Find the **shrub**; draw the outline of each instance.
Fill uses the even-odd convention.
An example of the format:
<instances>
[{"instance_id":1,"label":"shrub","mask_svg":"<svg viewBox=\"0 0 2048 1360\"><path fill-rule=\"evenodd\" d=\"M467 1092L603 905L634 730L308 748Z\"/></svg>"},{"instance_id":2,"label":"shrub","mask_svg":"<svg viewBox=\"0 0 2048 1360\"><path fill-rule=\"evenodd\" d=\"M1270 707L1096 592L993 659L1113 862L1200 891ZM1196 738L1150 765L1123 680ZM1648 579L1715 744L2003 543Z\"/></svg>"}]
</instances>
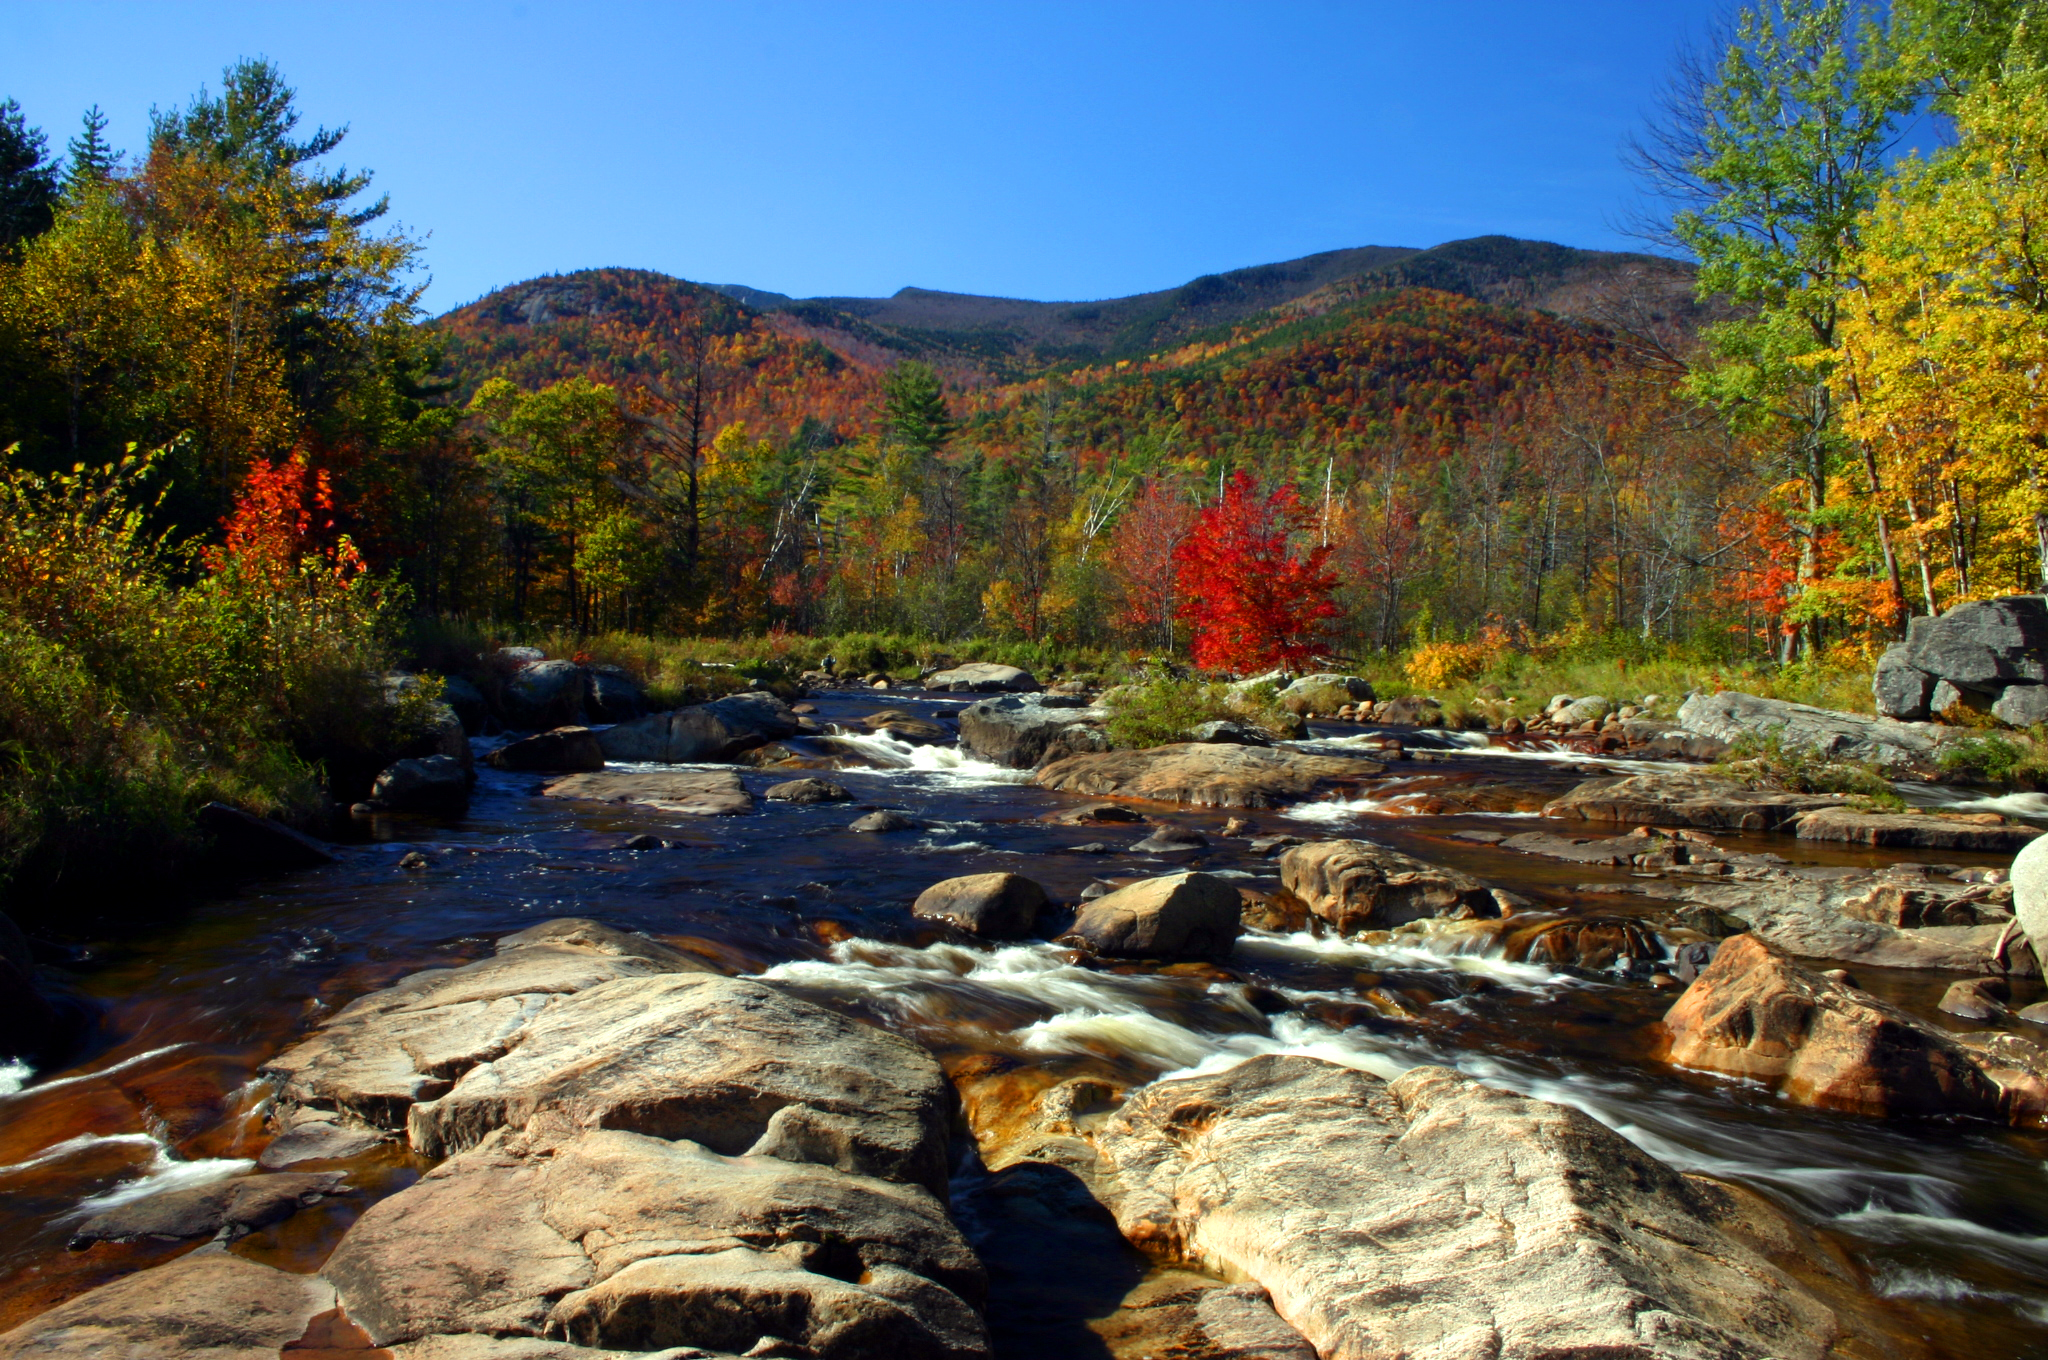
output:
<instances>
[{"instance_id":1,"label":"shrub","mask_svg":"<svg viewBox=\"0 0 2048 1360\"><path fill-rule=\"evenodd\" d=\"M1761 739L1748 738L1736 744L1725 759L1714 766L1715 772L1752 788L1767 788L1799 793L1854 795L1887 810L1906 807L1883 768L1866 762L1832 760L1808 748L1786 749L1777 735Z\"/></svg>"},{"instance_id":2,"label":"shrub","mask_svg":"<svg viewBox=\"0 0 2048 1360\"><path fill-rule=\"evenodd\" d=\"M1235 691L1228 685L1154 674L1107 692L1102 700L1112 713L1106 727L1113 745L1122 749L1139 749L1185 741L1191 729L1211 721L1246 722L1278 735L1295 732L1299 721L1276 706L1276 691L1270 682Z\"/></svg>"},{"instance_id":3,"label":"shrub","mask_svg":"<svg viewBox=\"0 0 2048 1360\"><path fill-rule=\"evenodd\" d=\"M1962 739L1945 745L1938 756L1939 765L1947 773L1976 782L2005 787L2040 788L2048 784L2048 733L2038 726L2029 733L1996 733Z\"/></svg>"}]
</instances>

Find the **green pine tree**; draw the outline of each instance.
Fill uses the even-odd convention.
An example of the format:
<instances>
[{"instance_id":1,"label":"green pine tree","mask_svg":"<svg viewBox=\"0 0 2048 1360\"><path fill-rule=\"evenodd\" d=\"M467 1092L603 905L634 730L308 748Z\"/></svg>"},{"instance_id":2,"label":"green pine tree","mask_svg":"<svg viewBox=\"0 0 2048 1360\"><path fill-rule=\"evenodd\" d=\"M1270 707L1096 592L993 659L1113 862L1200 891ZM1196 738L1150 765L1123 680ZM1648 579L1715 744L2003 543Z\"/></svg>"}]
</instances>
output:
<instances>
[{"instance_id":1,"label":"green pine tree","mask_svg":"<svg viewBox=\"0 0 2048 1360\"><path fill-rule=\"evenodd\" d=\"M49 229L53 221L53 204L57 194L57 167L47 159L47 139L41 130L28 126L16 99L0 100L0 253L11 253L18 244Z\"/></svg>"}]
</instances>

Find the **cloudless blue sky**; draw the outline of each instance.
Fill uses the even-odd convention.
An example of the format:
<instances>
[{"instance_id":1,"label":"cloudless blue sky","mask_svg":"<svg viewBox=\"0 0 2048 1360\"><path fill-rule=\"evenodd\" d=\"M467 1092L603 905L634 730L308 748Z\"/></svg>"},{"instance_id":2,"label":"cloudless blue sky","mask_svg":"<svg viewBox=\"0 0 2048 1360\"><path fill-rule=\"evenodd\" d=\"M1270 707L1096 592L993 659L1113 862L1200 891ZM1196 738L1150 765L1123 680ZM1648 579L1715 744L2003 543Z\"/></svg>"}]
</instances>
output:
<instances>
[{"instance_id":1,"label":"cloudless blue sky","mask_svg":"<svg viewBox=\"0 0 2048 1360\"><path fill-rule=\"evenodd\" d=\"M1713 0L1464 0L1441 4L1253 2L669 3L101 3L13 0L5 6L0 85L60 147L89 103L107 110L116 147L141 149L150 106L177 106L239 55L272 57L298 90L308 123L349 124L342 160L372 169L399 222L424 233L436 313L535 274L617 264L807 295L886 295L905 285L1045 299L1091 299L1173 286L1201 274L1360 244L1417 245L1495 232L1598 248L1637 248L1617 230L1635 196L1618 149L1652 106L1677 45L1719 11Z\"/></svg>"}]
</instances>

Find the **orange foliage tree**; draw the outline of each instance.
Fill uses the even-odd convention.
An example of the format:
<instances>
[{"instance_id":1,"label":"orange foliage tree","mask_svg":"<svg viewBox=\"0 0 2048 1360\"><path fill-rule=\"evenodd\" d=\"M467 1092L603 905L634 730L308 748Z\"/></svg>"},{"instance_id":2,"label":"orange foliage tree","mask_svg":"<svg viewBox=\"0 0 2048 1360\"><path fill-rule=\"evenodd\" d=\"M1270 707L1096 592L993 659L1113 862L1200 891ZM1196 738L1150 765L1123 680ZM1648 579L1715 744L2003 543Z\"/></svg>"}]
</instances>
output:
<instances>
[{"instance_id":1,"label":"orange foliage tree","mask_svg":"<svg viewBox=\"0 0 2048 1360\"><path fill-rule=\"evenodd\" d=\"M1293 541L1306 527L1309 516L1291 484L1260 497L1247 473L1237 473L1217 502L1200 511L1194 530L1174 554L1184 604L1180 615L1193 626L1192 655L1198 666L1242 671L1271 666L1298 667L1311 659L1328 621L1340 613L1330 597L1337 580L1326 568L1330 548L1319 545L1298 553Z\"/></svg>"}]
</instances>

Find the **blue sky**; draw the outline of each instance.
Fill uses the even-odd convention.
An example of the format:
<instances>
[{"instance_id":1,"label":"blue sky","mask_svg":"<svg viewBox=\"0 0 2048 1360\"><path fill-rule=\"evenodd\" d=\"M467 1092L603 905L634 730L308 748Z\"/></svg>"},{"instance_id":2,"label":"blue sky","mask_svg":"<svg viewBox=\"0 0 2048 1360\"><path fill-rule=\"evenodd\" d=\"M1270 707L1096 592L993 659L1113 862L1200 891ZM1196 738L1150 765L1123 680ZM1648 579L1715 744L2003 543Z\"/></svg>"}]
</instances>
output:
<instances>
[{"instance_id":1,"label":"blue sky","mask_svg":"<svg viewBox=\"0 0 2048 1360\"><path fill-rule=\"evenodd\" d=\"M1618 229L1635 194L1618 148L1650 109L1677 45L1719 11L1713 0L1396 3L846 3L607 4L57 3L11 0L0 85L59 146L94 101L111 115L114 144L133 152L144 144L149 107L180 104L239 55L270 56L297 88L309 122L351 125L343 160L373 169L400 222L425 234L434 312L535 274L618 264L805 295L886 295L905 285L1046 299L1093 299L1171 286L1205 273L1363 244L1425 245L1493 231L1602 249L1635 247Z\"/></svg>"}]
</instances>

